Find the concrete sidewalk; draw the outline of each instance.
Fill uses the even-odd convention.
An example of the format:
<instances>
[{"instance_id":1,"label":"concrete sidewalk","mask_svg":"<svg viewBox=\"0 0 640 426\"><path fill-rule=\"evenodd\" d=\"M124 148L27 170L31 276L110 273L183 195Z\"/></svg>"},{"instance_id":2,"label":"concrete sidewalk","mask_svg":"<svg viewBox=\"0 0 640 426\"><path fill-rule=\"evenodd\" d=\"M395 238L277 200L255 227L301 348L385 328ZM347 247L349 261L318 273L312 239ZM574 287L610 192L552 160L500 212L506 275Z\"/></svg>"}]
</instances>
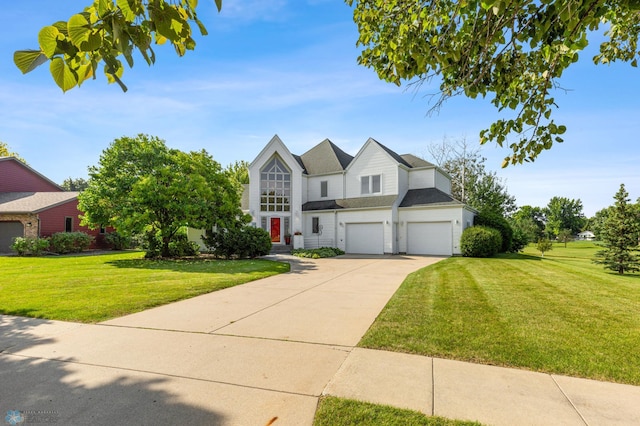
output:
<instances>
[{"instance_id":1,"label":"concrete sidewalk","mask_svg":"<svg viewBox=\"0 0 640 426\"><path fill-rule=\"evenodd\" d=\"M79 324L0 315L0 414L21 412L26 424L54 420L60 424L79 425L146 424L261 425L311 425L320 395L335 395L405 407L452 418L476 420L489 424L640 424L640 388L409 355L353 348L408 273L440 260L426 257L388 256L369 258L352 256L310 261L288 258L294 264L291 272L97 324Z\"/></svg>"},{"instance_id":2,"label":"concrete sidewalk","mask_svg":"<svg viewBox=\"0 0 640 426\"><path fill-rule=\"evenodd\" d=\"M484 424L503 425L640 425L640 387L505 368L435 358L358 348L354 348L343 365L325 389L324 394L411 409L427 414L462 420L476 420Z\"/></svg>"}]
</instances>

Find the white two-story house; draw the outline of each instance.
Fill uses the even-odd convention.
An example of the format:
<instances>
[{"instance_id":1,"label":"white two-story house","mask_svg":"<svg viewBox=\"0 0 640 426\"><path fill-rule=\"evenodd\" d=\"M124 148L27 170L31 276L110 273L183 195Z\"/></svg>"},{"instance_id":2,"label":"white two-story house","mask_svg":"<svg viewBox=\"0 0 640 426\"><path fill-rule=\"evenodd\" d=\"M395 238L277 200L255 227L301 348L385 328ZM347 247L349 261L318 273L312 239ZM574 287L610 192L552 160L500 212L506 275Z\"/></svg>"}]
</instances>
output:
<instances>
[{"instance_id":1,"label":"white two-story house","mask_svg":"<svg viewBox=\"0 0 640 426\"><path fill-rule=\"evenodd\" d=\"M248 210L254 225L269 231L273 245L285 245L289 235L301 232L305 248L328 246L337 247L349 253L370 254L399 253L437 255L454 255L460 253L460 237L463 230L473 224L474 210L451 197L450 176L434 165L412 155L399 155L373 139L369 139L353 158L327 139L300 156L293 155L276 134L249 166Z\"/></svg>"}]
</instances>

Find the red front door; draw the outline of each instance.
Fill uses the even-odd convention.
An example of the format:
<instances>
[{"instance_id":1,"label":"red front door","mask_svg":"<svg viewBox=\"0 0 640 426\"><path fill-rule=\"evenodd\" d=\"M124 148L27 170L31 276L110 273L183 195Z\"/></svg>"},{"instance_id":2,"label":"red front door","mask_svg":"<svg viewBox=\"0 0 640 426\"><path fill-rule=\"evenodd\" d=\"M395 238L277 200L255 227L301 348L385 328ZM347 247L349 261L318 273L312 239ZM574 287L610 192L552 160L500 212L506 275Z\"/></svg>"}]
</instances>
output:
<instances>
[{"instance_id":1,"label":"red front door","mask_svg":"<svg viewBox=\"0 0 640 426\"><path fill-rule=\"evenodd\" d=\"M279 243L281 240L280 232L281 226L281 219L279 218L271 218L270 229L271 241L274 243Z\"/></svg>"}]
</instances>

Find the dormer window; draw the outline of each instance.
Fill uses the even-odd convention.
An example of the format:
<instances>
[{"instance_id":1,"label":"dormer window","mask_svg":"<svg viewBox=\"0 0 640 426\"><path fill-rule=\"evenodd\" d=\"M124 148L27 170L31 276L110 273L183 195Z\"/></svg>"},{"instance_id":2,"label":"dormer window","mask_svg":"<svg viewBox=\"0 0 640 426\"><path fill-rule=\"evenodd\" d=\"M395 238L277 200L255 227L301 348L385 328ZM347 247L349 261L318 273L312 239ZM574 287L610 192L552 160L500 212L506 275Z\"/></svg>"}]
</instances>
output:
<instances>
[{"instance_id":1,"label":"dormer window","mask_svg":"<svg viewBox=\"0 0 640 426\"><path fill-rule=\"evenodd\" d=\"M361 179L361 194L363 195L372 194L376 194L381 193L381 176L379 173L378 175L362 176Z\"/></svg>"}]
</instances>

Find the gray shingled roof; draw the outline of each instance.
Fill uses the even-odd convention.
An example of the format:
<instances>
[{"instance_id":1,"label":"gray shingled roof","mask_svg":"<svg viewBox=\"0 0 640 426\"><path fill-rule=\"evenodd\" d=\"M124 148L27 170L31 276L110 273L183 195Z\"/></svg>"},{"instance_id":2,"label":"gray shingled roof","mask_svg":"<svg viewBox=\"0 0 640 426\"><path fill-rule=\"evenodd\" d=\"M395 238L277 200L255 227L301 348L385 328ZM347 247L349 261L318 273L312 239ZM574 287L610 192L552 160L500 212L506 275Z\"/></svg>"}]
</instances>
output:
<instances>
[{"instance_id":1,"label":"gray shingled roof","mask_svg":"<svg viewBox=\"0 0 640 426\"><path fill-rule=\"evenodd\" d=\"M305 153L300 156L302 162L307 173L311 175L338 172L343 171L351 161L353 157L343 151L328 139L325 139L324 141L315 146Z\"/></svg>"},{"instance_id":2,"label":"gray shingled roof","mask_svg":"<svg viewBox=\"0 0 640 426\"><path fill-rule=\"evenodd\" d=\"M38 213L42 211L65 203L76 199L80 192L64 192L20 192L0 193L0 213Z\"/></svg>"},{"instance_id":3,"label":"gray shingled roof","mask_svg":"<svg viewBox=\"0 0 640 426\"><path fill-rule=\"evenodd\" d=\"M404 154L400 156L413 168L422 167L435 167L435 165L423 159L411 154Z\"/></svg>"},{"instance_id":4,"label":"gray shingled roof","mask_svg":"<svg viewBox=\"0 0 640 426\"><path fill-rule=\"evenodd\" d=\"M421 205L440 204L445 204L460 205L462 203L443 192L435 188L424 188L422 189L413 189L408 191L399 206L400 207L408 207Z\"/></svg>"},{"instance_id":5,"label":"gray shingled roof","mask_svg":"<svg viewBox=\"0 0 640 426\"><path fill-rule=\"evenodd\" d=\"M397 195L389 195L387 196L361 197L345 199L332 200L314 201L303 204L302 209L304 211L327 210L346 209L368 208L385 207L389 207L397 200Z\"/></svg>"},{"instance_id":6,"label":"gray shingled roof","mask_svg":"<svg viewBox=\"0 0 640 426\"><path fill-rule=\"evenodd\" d=\"M303 173L307 173L307 171L305 167L305 165L302 160L300 156L295 154L291 154L293 157L297 162L303 170Z\"/></svg>"}]
</instances>

